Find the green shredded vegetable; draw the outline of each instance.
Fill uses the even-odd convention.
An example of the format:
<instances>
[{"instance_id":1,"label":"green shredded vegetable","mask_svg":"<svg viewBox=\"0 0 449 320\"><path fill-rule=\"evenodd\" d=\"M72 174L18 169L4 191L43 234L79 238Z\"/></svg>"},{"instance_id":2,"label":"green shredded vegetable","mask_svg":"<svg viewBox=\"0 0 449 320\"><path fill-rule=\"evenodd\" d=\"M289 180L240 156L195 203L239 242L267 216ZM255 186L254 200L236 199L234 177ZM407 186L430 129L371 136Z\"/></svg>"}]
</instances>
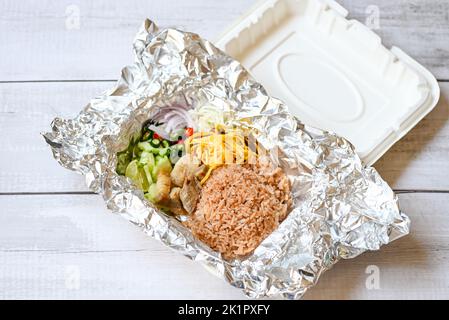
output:
<instances>
[{"instance_id":1,"label":"green shredded vegetable","mask_svg":"<svg viewBox=\"0 0 449 320\"><path fill-rule=\"evenodd\" d=\"M132 138L126 150L117 153L117 161L116 172L120 175L125 176L133 181L136 186L144 192L146 199L156 204L155 199L159 198L157 193L158 191L157 184L158 174L162 171L168 174L172 171L172 167L181 156L184 150L184 145L181 140L173 141L166 140L159 136L153 131L149 129L144 125L140 133Z\"/></svg>"}]
</instances>

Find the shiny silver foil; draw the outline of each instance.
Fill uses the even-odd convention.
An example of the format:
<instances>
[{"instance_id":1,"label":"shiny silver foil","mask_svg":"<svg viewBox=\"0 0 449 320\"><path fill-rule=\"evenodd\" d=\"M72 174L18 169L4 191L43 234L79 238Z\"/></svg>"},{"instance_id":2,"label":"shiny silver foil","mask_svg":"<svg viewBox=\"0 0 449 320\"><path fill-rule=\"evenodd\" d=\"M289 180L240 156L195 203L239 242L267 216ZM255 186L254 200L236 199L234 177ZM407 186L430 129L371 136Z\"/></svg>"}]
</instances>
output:
<instances>
[{"instance_id":1,"label":"shiny silver foil","mask_svg":"<svg viewBox=\"0 0 449 320\"><path fill-rule=\"evenodd\" d=\"M330 268L340 259L353 258L368 250L375 250L409 232L409 218L400 211L397 198L391 189L373 168L364 166L349 142L334 134L306 126L293 116L282 102L269 96L263 87L253 79L239 63L196 34L171 29L159 30L153 22L146 20L134 41L135 63L123 69L121 77L114 88L91 101L76 118L68 120L56 118L52 123L52 131L44 135L56 159L62 166L85 175L89 188L103 196L108 208L141 227L143 231L172 249L202 264L210 271L244 292L248 297L298 299L316 283L322 273ZM126 148L132 135L140 130L142 123L160 108L176 103L187 103L193 106L205 102L232 112L235 124L244 120L257 135L258 142L273 155L272 160L279 164L289 177L292 187L293 208L286 220L245 260L224 261L220 255L198 240L177 220L157 210L127 178L116 174L116 153Z\"/></svg>"}]
</instances>

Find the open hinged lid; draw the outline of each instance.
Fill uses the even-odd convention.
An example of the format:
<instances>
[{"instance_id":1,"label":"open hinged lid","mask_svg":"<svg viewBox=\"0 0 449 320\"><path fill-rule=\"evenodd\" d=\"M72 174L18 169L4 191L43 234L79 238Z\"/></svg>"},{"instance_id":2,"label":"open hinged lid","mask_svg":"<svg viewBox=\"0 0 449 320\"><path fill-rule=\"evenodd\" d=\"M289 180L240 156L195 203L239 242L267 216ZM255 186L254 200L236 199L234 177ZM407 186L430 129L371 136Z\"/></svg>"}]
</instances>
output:
<instances>
[{"instance_id":1,"label":"open hinged lid","mask_svg":"<svg viewBox=\"0 0 449 320\"><path fill-rule=\"evenodd\" d=\"M306 124L335 132L351 141L365 164L371 165L433 109L439 98L439 89L437 81L430 72L396 47L389 50L383 46L380 37L358 21L346 19L348 12L334 1L314 0L267 0L259 3L224 34L216 45L241 62L268 91L270 95L279 98L285 102L293 114Z\"/></svg>"}]
</instances>

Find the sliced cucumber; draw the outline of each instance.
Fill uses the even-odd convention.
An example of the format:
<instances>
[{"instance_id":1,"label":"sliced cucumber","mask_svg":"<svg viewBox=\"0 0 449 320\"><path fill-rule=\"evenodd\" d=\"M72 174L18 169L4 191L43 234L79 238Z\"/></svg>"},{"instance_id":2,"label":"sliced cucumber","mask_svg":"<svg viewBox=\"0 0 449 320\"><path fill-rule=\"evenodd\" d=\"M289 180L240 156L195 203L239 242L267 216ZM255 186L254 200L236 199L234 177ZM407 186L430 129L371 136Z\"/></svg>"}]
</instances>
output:
<instances>
[{"instance_id":1,"label":"sliced cucumber","mask_svg":"<svg viewBox=\"0 0 449 320\"><path fill-rule=\"evenodd\" d=\"M140 142L138 145L140 149L144 151L153 153L156 157L157 156L161 154L161 150L165 150L163 149L154 147L149 143L151 142ZM163 153L164 155L166 154L164 153Z\"/></svg>"},{"instance_id":2,"label":"sliced cucumber","mask_svg":"<svg viewBox=\"0 0 449 320\"><path fill-rule=\"evenodd\" d=\"M151 184L148 189L148 191L145 195L146 200L147 199L154 204L156 204L155 198L156 199L158 195L157 185L155 184Z\"/></svg>"},{"instance_id":3,"label":"sliced cucumber","mask_svg":"<svg viewBox=\"0 0 449 320\"><path fill-rule=\"evenodd\" d=\"M140 167L137 160L132 160L129 164L126 169L125 176L129 178L135 183L138 188L144 191L148 190L149 185L144 169Z\"/></svg>"},{"instance_id":4,"label":"sliced cucumber","mask_svg":"<svg viewBox=\"0 0 449 320\"><path fill-rule=\"evenodd\" d=\"M151 173L154 182L155 181L157 180L157 177L160 171L164 171L168 173L170 173L172 170L172 166L170 160L165 156L166 157L157 156L156 159L156 164L152 170L152 175Z\"/></svg>"},{"instance_id":5,"label":"sliced cucumber","mask_svg":"<svg viewBox=\"0 0 449 320\"><path fill-rule=\"evenodd\" d=\"M158 174L162 171L170 173L172 169L172 165L169 158L172 151L172 145L174 142L160 138L151 130L145 127L139 133L132 136L127 149L117 154L118 159L116 170L118 174L124 175L132 180L136 186L146 192L150 198L154 198L151 192L147 192L152 185L157 181ZM151 187L153 193L155 187Z\"/></svg>"},{"instance_id":6,"label":"sliced cucumber","mask_svg":"<svg viewBox=\"0 0 449 320\"><path fill-rule=\"evenodd\" d=\"M151 152L155 149L147 140L146 142L142 142L138 143L138 146L141 150Z\"/></svg>"},{"instance_id":7,"label":"sliced cucumber","mask_svg":"<svg viewBox=\"0 0 449 320\"><path fill-rule=\"evenodd\" d=\"M139 162L142 165L146 165L148 164L151 168L154 167L155 163L155 159L153 153L147 151L143 151L141 154Z\"/></svg>"},{"instance_id":8,"label":"sliced cucumber","mask_svg":"<svg viewBox=\"0 0 449 320\"><path fill-rule=\"evenodd\" d=\"M158 139L152 139L151 141L151 145L156 148L159 148L161 143L162 142Z\"/></svg>"},{"instance_id":9,"label":"sliced cucumber","mask_svg":"<svg viewBox=\"0 0 449 320\"><path fill-rule=\"evenodd\" d=\"M166 148L163 148L159 149L159 156L168 156L170 150L167 146Z\"/></svg>"},{"instance_id":10,"label":"sliced cucumber","mask_svg":"<svg viewBox=\"0 0 449 320\"><path fill-rule=\"evenodd\" d=\"M149 184L150 186L153 182L153 178L152 180L151 172L153 167L148 164L144 166L143 167L145 174L146 177Z\"/></svg>"}]
</instances>

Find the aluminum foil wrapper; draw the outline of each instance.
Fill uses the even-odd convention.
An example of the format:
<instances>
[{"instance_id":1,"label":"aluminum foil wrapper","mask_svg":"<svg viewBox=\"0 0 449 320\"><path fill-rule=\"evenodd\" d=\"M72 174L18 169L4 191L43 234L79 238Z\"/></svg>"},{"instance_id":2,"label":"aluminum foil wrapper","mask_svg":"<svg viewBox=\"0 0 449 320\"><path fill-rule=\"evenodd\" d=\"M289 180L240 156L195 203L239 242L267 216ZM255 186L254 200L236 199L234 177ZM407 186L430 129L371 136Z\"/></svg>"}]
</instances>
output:
<instances>
[{"instance_id":1,"label":"aluminum foil wrapper","mask_svg":"<svg viewBox=\"0 0 449 320\"><path fill-rule=\"evenodd\" d=\"M44 135L56 159L62 166L85 175L89 188L103 196L108 208L141 227L144 232L174 250L200 263L215 274L253 298L277 298L298 299L316 283L322 273L330 268L340 259L353 258L368 250L375 250L409 232L409 218L399 210L397 197L373 168L364 166L349 142L335 134L306 126L293 116L282 102L269 96L266 91L239 63L196 34L171 29L159 30L153 22L146 20L134 40L135 63L123 69L120 79L113 89L92 100L74 119L67 120L56 118L52 123L52 131ZM290 179L292 189L293 209L278 229L265 239L251 255L243 260L225 261L220 255L192 236L191 232L176 219L157 210L129 180L115 172L117 151L125 150L132 135L140 130L142 123L161 107L178 103L195 105L204 102L232 111L234 122L245 121L257 134L258 142L274 156L272 160L279 164Z\"/></svg>"}]
</instances>

